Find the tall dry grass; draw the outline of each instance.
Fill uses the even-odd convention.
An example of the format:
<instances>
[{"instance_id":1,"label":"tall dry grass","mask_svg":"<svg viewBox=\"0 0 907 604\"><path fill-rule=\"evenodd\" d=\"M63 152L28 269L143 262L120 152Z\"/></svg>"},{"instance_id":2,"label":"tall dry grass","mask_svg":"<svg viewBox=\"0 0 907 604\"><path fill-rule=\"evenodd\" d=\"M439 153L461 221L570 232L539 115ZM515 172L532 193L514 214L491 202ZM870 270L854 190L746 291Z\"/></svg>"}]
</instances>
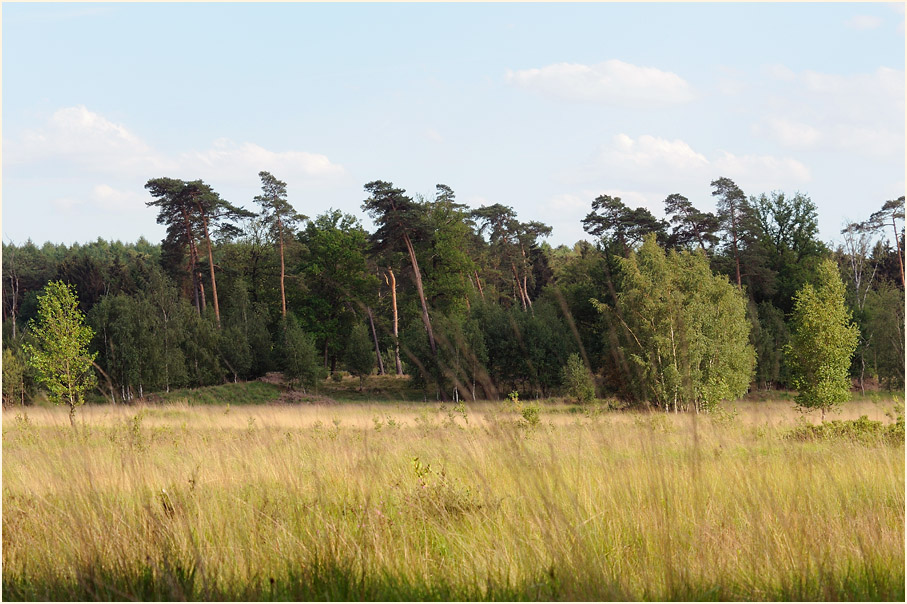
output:
<instances>
[{"instance_id":1,"label":"tall dry grass","mask_svg":"<svg viewBox=\"0 0 907 604\"><path fill-rule=\"evenodd\" d=\"M886 442L798 441L784 438L797 419L790 406L740 405L737 417L620 413L570 413L566 406L542 406L539 423L497 403L467 406L385 405L230 408L171 406L156 408L85 408L78 430L70 429L64 411L3 412L3 598L16 600L107 599L592 600L773 600L904 600L904 447ZM865 403L846 412L884 417L885 406Z\"/></svg>"}]
</instances>

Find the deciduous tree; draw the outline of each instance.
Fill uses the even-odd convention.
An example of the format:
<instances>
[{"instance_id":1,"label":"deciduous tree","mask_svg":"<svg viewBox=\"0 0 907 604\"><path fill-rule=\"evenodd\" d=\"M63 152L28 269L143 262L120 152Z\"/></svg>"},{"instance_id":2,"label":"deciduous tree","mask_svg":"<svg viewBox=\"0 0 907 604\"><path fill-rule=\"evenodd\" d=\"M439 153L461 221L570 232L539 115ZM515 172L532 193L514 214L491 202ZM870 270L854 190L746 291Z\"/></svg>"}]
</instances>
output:
<instances>
[{"instance_id":1,"label":"deciduous tree","mask_svg":"<svg viewBox=\"0 0 907 604\"><path fill-rule=\"evenodd\" d=\"M93 335L92 329L84 324L84 316L79 309L75 290L67 284L58 281L48 283L43 294L38 296L38 318L30 324L36 345L25 344L29 364L36 369L39 382L47 389L49 398L54 404L67 404L71 410L69 414L71 425L75 427L75 409L84 403L84 393L95 385L97 379L92 371L92 365L97 353L89 353L88 347Z\"/></svg>"},{"instance_id":2,"label":"deciduous tree","mask_svg":"<svg viewBox=\"0 0 907 604\"><path fill-rule=\"evenodd\" d=\"M746 316L746 302L741 292L730 284L725 277L712 274L705 254L673 251L666 255L656 242L654 235L649 235L638 252L621 261L622 291L618 296L618 303L625 326L630 335L627 353L640 370L640 380L650 400L660 407L676 410L710 410L722 401L738 397L745 393L752 378L755 362L755 352L749 341L750 324Z\"/></svg>"},{"instance_id":3,"label":"deciduous tree","mask_svg":"<svg viewBox=\"0 0 907 604\"><path fill-rule=\"evenodd\" d=\"M790 342L785 349L786 358L792 372L792 385L799 392L794 399L799 407L808 410L820 408L823 422L827 411L850 398L850 383L849 370L852 356L857 346L859 331L851 319L851 314L845 304L845 289L834 262L826 259L818 267L815 284L807 283L795 294L792 318L792 330Z\"/></svg>"}]
</instances>

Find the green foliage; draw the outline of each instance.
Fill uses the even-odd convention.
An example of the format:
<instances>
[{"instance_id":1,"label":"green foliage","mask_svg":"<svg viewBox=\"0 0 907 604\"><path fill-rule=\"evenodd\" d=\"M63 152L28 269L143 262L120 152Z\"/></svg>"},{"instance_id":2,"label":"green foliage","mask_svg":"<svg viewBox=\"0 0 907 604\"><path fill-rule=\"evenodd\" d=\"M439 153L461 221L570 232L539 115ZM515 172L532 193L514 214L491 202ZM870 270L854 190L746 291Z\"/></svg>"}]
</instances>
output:
<instances>
[{"instance_id":1,"label":"green foliage","mask_svg":"<svg viewBox=\"0 0 907 604\"><path fill-rule=\"evenodd\" d=\"M518 389L543 397L560 385L562 368L571 352L575 351L576 342L557 309L552 302L542 298L535 302L532 312L525 312L517 306L506 309L496 305L486 304L474 304L472 313L483 335L488 357L487 374L493 382L495 393Z\"/></svg>"},{"instance_id":2,"label":"green foliage","mask_svg":"<svg viewBox=\"0 0 907 604\"><path fill-rule=\"evenodd\" d=\"M370 375L375 366L376 360L373 342L368 329L364 324L360 323L354 327L347 342L344 359L347 370L353 375L359 377L361 392L365 376Z\"/></svg>"},{"instance_id":3,"label":"green foliage","mask_svg":"<svg viewBox=\"0 0 907 604\"><path fill-rule=\"evenodd\" d=\"M537 427L541 420L541 407L537 404L529 404L522 407L520 411L522 425L530 429Z\"/></svg>"},{"instance_id":4,"label":"green foliage","mask_svg":"<svg viewBox=\"0 0 907 604\"><path fill-rule=\"evenodd\" d=\"M303 389L314 386L317 380L322 376L323 370L318 361L318 357L313 338L304 332L292 314L288 314L287 318L281 323L281 334L279 346L279 351L284 361L283 367L284 375L291 383L301 385Z\"/></svg>"},{"instance_id":5,"label":"green foliage","mask_svg":"<svg viewBox=\"0 0 907 604\"><path fill-rule=\"evenodd\" d=\"M23 403L25 394L24 378L25 372L25 365L21 359L9 348L4 348L2 355L2 401L4 407Z\"/></svg>"},{"instance_id":6,"label":"green foliage","mask_svg":"<svg viewBox=\"0 0 907 604\"><path fill-rule=\"evenodd\" d=\"M434 200L425 202L426 218L431 227L431 236L424 254L420 259L420 265L425 271L425 294L433 310L449 315L466 313L469 296L472 292L471 276L476 267L465 244L471 239L472 234L471 224L464 205L456 203L453 191L444 185L437 185L437 194Z\"/></svg>"},{"instance_id":7,"label":"green foliage","mask_svg":"<svg viewBox=\"0 0 907 604\"><path fill-rule=\"evenodd\" d=\"M798 193L793 196L787 196L781 192L774 192L770 195L762 195L750 198L747 227L760 256L758 260L772 273L767 285L761 292L753 292L759 300L770 299L775 306L786 312L790 311L794 294L815 275L819 263L827 252L825 246L818 238L818 220L816 207L809 197Z\"/></svg>"},{"instance_id":8,"label":"green foliage","mask_svg":"<svg viewBox=\"0 0 907 604\"><path fill-rule=\"evenodd\" d=\"M767 301L756 304L751 298L748 304L748 314L752 323L751 341L756 351L757 359L755 381L758 386L764 389L785 384L787 379L787 369L783 362L783 350L790 337L789 330L785 322L783 312Z\"/></svg>"},{"instance_id":9,"label":"green foliage","mask_svg":"<svg viewBox=\"0 0 907 604\"><path fill-rule=\"evenodd\" d=\"M584 231L603 240L614 239L623 249L628 250L642 242L646 238L654 234L660 242L666 239L667 223L654 217L648 209L641 207L632 210L622 202L620 198L607 195L601 195L592 202L592 211L582 220Z\"/></svg>"},{"instance_id":10,"label":"green foliage","mask_svg":"<svg viewBox=\"0 0 907 604\"><path fill-rule=\"evenodd\" d=\"M639 251L622 262L622 290L617 309L630 336L626 352L637 368L640 382L648 399L658 406L680 410L709 410L725 400L741 396L746 392L753 374L755 353L749 341L750 322L746 319L744 297L724 277L712 275L704 254L672 251L667 256L650 234Z\"/></svg>"},{"instance_id":11,"label":"green foliage","mask_svg":"<svg viewBox=\"0 0 907 604\"><path fill-rule=\"evenodd\" d=\"M806 423L792 430L786 434L786 438L805 441L816 440L845 440L868 445L886 442L895 445L904 445L904 418L902 413L896 422L887 425L882 422L869 420L865 414L856 420L839 420L825 421L816 425Z\"/></svg>"},{"instance_id":12,"label":"green foliage","mask_svg":"<svg viewBox=\"0 0 907 604\"><path fill-rule=\"evenodd\" d=\"M313 335L320 350L326 350L331 360L343 355L346 341L357 319L357 312L373 304L378 285L378 278L369 272L367 260L368 236L355 216L331 210L309 222L299 236L303 249L300 259L300 275L307 288L307 294L293 308L306 331Z\"/></svg>"},{"instance_id":13,"label":"green foliage","mask_svg":"<svg viewBox=\"0 0 907 604\"><path fill-rule=\"evenodd\" d=\"M219 349L220 339L219 331L212 312L201 316L184 303L181 309L186 338L184 346L185 350L186 367L188 384L198 387L222 382L224 378L224 369L220 361L220 353Z\"/></svg>"},{"instance_id":14,"label":"green foliage","mask_svg":"<svg viewBox=\"0 0 907 604\"><path fill-rule=\"evenodd\" d=\"M441 397L454 398L456 389L459 398L471 397L474 401L480 395L484 398L492 396L494 388L485 369L488 359L486 346L479 323L474 318L464 318L458 315L448 316L437 312L433 322L438 351L433 356L420 325L416 320L409 323L401 334L402 351L413 386L427 390L431 386L437 388Z\"/></svg>"},{"instance_id":15,"label":"green foliage","mask_svg":"<svg viewBox=\"0 0 907 604\"><path fill-rule=\"evenodd\" d=\"M565 388L566 392L578 402L582 404L586 404L592 402L595 397L595 385L591 374L579 354L574 353L569 356L567 362L562 371L562 381Z\"/></svg>"},{"instance_id":16,"label":"green foliage","mask_svg":"<svg viewBox=\"0 0 907 604\"><path fill-rule=\"evenodd\" d=\"M819 267L815 286L807 282L795 297L792 318L792 331L790 343L785 347L785 355L792 372L792 385L798 392L794 402L803 410L821 409L823 419L826 411L850 398L850 382L849 371L851 358L857 346L859 331L851 319L851 314L844 304L845 289L834 262L826 259Z\"/></svg>"},{"instance_id":17,"label":"green foliage","mask_svg":"<svg viewBox=\"0 0 907 604\"><path fill-rule=\"evenodd\" d=\"M905 304L904 291L888 281L884 281L867 295L865 308L866 322L867 355L879 380L890 390L904 388L905 347L904 349Z\"/></svg>"},{"instance_id":18,"label":"green foliage","mask_svg":"<svg viewBox=\"0 0 907 604\"><path fill-rule=\"evenodd\" d=\"M92 329L84 324L84 316L79 309L75 290L67 284L57 281L48 283L43 294L38 296L38 319L30 324L35 340L35 346L26 343L29 364L36 369L39 382L46 388L50 400L55 404L68 404L70 408L70 421L74 425L75 408L84 403L84 394L97 383L91 368L97 353L89 353L88 347L93 335Z\"/></svg>"},{"instance_id":19,"label":"green foliage","mask_svg":"<svg viewBox=\"0 0 907 604\"><path fill-rule=\"evenodd\" d=\"M283 390L280 386L262 381L248 381L250 382L229 383L213 386L198 388L176 389L169 392L155 395L154 400L164 403L175 403L191 405L226 405L225 413L229 413L231 405L256 405L269 404L277 402Z\"/></svg>"}]
</instances>

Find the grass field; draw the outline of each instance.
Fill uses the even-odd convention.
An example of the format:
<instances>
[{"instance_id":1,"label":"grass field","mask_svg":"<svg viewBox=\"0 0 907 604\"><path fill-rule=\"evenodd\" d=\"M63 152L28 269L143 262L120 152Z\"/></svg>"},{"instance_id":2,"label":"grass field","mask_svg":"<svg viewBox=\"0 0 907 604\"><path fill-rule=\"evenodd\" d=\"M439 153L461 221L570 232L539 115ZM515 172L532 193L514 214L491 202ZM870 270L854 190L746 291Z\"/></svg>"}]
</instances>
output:
<instances>
[{"instance_id":1,"label":"grass field","mask_svg":"<svg viewBox=\"0 0 907 604\"><path fill-rule=\"evenodd\" d=\"M69 427L66 409L12 409L3 411L3 598L7 600L157 599L336 600L904 600L904 445L885 438L789 438L802 421L788 401L736 403L734 412L708 416L607 412L557 403L509 404L368 403L231 406L222 405L90 406L79 410L77 431ZM888 423L895 400L881 398L848 404L837 420L863 416Z\"/></svg>"}]
</instances>

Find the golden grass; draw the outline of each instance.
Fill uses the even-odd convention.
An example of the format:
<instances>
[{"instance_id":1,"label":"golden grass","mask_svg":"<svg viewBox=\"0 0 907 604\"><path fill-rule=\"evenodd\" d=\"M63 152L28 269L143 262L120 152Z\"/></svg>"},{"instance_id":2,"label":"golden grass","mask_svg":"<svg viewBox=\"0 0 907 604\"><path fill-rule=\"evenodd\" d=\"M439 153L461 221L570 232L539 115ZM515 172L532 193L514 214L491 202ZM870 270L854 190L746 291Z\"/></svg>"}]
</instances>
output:
<instances>
[{"instance_id":1,"label":"golden grass","mask_svg":"<svg viewBox=\"0 0 907 604\"><path fill-rule=\"evenodd\" d=\"M382 404L373 405L217 407L87 407L79 411L79 430L73 430L63 409L6 410L3 414L3 595L5 599L565 599L569 600L648 599L841 599L904 600L904 445L790 441L782 436L799 421L789 403L738 403L736 417L583 412L562 404L543 405L539 423L533 427L504 403L464 405ZM894 401L845 405L843 416L884 420Z\"/></svg>"}]
</instances>

